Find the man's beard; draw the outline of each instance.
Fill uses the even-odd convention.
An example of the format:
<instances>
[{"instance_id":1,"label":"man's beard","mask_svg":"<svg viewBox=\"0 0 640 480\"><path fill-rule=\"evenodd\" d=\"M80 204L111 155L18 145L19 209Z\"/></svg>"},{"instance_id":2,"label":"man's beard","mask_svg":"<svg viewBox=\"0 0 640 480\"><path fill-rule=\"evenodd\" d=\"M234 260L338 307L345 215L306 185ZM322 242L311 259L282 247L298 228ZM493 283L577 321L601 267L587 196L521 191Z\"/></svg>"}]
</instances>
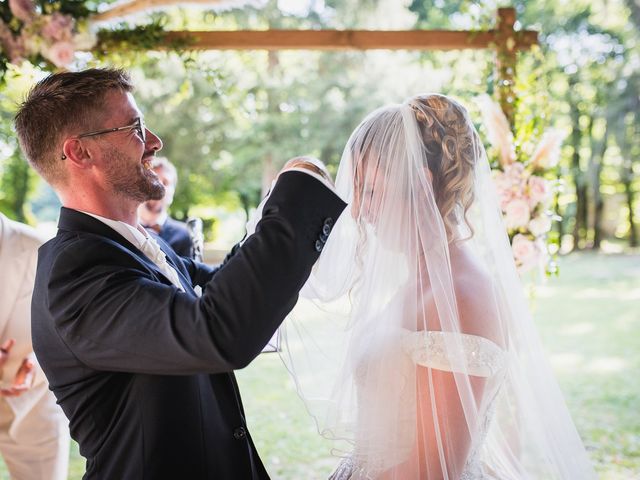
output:
<instances>
[{"instance_id":1,"label":"man's beard","mask_svg":"<svg viewBox=\"0 0 640 480\"><path fill-rule=\"evenodd\" d=\"M162 199L165 193L165 187L159 179L152 171L147 169L139 162L132 164L129 158L116 148L111 148L105 155L105 159L107 163L106 177L114 191L115 194L130 199L135 200L141 203L150 200L157 200Z\"/></svg>"}]
</instances>

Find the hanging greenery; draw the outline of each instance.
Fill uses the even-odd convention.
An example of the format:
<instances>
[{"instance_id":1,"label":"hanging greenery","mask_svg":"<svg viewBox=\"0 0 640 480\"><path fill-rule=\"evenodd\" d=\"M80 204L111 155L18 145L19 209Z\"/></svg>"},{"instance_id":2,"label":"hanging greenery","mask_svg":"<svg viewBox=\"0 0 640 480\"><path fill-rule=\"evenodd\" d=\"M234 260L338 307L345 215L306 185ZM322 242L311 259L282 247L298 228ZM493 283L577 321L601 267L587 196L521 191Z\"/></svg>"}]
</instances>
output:
<instances>
[{"instance_id":1,"label":"hanging greenery","mask_svg":"<svg viewBox=\"0 0 640 480\"><path fill-rule=\"evenodd\" d=\"M74 60L76 51L91 51L100 58L104 58L108 52L117 51L135 52L152 49L166 43L166 34L161 20L157 18L146 25L129 26L123 23L113 27L96 29L90 18L97 13L94 9L97 2L73 0L48 1L20 0L0 1L0 83L4 83L4 78L9 64L19 64L26 60L44 71L54 71L68 68ZM180 46L175 44L168 47L176 48Z\"/></svg>"}]
</instances>

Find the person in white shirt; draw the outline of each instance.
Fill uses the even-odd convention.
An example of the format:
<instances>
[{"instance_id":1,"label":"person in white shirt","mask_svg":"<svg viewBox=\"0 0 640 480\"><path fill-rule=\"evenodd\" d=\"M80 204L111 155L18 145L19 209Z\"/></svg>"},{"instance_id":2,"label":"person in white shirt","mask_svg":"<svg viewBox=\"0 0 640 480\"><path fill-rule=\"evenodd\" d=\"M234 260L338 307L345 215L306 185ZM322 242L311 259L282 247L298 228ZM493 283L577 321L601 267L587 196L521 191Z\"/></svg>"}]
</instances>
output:
<instances>
[{"instance_id":1,"label":"person in white shirt","mask_svg":"<svg viewBox=\"0 0 640 480\"><path fill-rule=\"evenodd\" d=\"M10 220L0 212L0 270L3 280L0 292L0 366L1 370L0 407L0 450L12 478L31 480L66 480L69 455L69 435L66 417L58 405L33 352L31 341L31 299L34 283L38 248L45 241L32 227Z\"/></svg>"},{"instance_id":2,"label":"person in white shirt","mask_svg":"<svg viewBox=\"0 0 640 480\"><path fill-rule=\"evenodd\" d=\"M138 210L140 223L149 231L154 232L167 242L179 256L193 257L193 245L192 238L186 223L182 222L170 217L168 210L173 201L178 179L177 171L174 165L165 157L157 157L153 159L151 167L165 187L165 194L160 200L151 199L141 204Z\"/></svg>"}]
</instances>

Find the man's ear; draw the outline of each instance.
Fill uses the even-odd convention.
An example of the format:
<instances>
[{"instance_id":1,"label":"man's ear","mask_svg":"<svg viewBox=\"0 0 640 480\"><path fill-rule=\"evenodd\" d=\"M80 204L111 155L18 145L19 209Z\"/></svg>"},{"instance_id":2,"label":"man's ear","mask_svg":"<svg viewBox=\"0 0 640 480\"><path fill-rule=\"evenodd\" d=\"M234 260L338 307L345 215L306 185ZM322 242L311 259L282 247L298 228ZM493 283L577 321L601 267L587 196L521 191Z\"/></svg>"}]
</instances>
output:
<instances>
[{"instance_id":1,"label":"man's ear","mask_svg":"<svg viewBox=\"0 0 640 480\"><path fill-rule=\"evenodd\" d=\"M92 158L91 153L79 138L67 138L63 144L63 159L78 168L83 168L81 169L89 168L92 164Z\"/></svg>"}]
</instances>

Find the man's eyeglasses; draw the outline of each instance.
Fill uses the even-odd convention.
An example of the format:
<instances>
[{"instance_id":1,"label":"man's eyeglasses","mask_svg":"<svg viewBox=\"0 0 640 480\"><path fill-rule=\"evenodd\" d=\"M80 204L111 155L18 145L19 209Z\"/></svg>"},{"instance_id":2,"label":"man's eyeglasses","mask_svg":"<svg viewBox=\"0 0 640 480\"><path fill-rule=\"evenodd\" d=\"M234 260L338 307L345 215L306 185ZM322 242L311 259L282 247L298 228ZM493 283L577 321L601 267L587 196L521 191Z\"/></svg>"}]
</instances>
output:
<instances>
[{"instance_id":1,"label":"man's eyeglasses","mask_svg":"<svg viewBox=\"0 0 640 480\"><path fill-rule=\"evenodd\" d=\"M77 135L75 138L82 138L96 136L120 131L129 130L135 130L142 142L146 144L146 128L144 122L141 118L137 118L132 124L120 127L116 127L92 132L89 132ZM68 157L63 153L61 158L64 160Z\"/></svg>"}]
</instances>

